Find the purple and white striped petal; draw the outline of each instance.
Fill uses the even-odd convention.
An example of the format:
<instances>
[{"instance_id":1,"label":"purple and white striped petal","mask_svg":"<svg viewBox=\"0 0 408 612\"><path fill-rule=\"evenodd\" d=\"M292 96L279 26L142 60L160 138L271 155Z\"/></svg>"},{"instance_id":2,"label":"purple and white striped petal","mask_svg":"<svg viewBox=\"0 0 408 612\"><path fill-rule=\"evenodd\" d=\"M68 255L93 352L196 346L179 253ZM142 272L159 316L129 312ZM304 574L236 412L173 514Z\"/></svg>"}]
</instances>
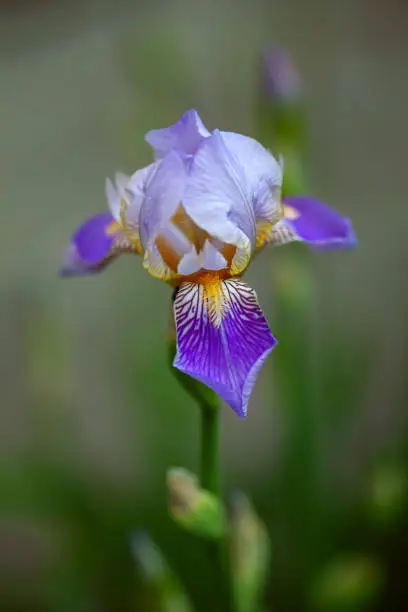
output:
<instances>
[{"instance_id":1,"label":"purple and white striped petal","mask_svg":"<svg viewBox=\"0 0 408 612\"><path fill-rule=\"evenodd\" d=\"M174 311L177 334L177 352L173 365L181 371L197 379L212 389L229 404L241 418L245 418L250 395L261 367L277 342L270 330L258 303L256 293L240 279L230 279L222 281L213 275L208 275L208 279L200 283L187 282L182 283L175 296Z\"/></svg>"},{"instance_id":2,"label":"purple and white striped petal","mask_svg":"<svg viewBox=\"0 0 408 612\"><path fill-rule=\"evenodd\" d=\"M299 240L306 242L316 249L328 250L333 249L347 249L354 248L357 244L357 239L350 219L345 218L325 204L314 198L306 196L291 196L284 198L284 215L286 224L290 227L299 238Z\"/></svg>"},{"instance_id":3,"label":"purple and white striped petal","mask_svg":"<svg viewBox=\"0 0 408 612\"><path fill-rule=\"evenodd\" d=\"M179 121L167 128L151 130L145 135L145 139L154 150L155 155L155 159L161 159L167 155L170 151L175 150L183 157L187 158L194 155L202 140L210 135L200 118L197 111L191 109L185 112Z\"/></svg>"},{"instance_id":4,"label":"purple and white striped petal","mask_svg":"<svg viewBox=\"0 0 408 612\"><path fill-rule=\"evenodd\" d=\"M122 232L120 227L110 212L102 212L90 218L79 227L74 234L67 249L60 272L61 276L75 276L95 273L100 271L115 257L123 252L136 252Z\"/></svg>"}]
</instances>

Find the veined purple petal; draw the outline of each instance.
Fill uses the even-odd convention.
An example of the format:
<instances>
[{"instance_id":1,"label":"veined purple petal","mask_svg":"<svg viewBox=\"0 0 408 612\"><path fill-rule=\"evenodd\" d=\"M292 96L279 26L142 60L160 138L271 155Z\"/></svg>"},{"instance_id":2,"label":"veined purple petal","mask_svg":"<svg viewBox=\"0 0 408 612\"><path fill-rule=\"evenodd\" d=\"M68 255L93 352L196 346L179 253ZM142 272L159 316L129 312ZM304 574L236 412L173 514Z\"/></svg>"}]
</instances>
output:
<instances>
[{"instance_id":1,"label":"veined purple petal","mask_svg":"<svg viewBox=\"0 0 408 612\"><path fill-rule=\"evenodd\" d=\"M313 247L317 249L344 249L356 247L357 239L350 219L345 218L335 211L320 201L314 198L306 196L292 196L284 198L285 214L285 222L294 230L301 240L307 242Z\"/></svg>"},{"instance_id":2,"label":"veined purple petal","mask_svg":"<svg viewBox=\"0 0 408 612\"><path fill-rule=\"evenodd\" d=\"M202 140L210 135L196 111L192 109L185 112L179 121L167 128L152 130L145 135L145 139L155 152L155 158L160 159L166 156L173 149L183 156L189 156L194 155Z\"/></svg>"},{"instance_id":3,"label":"veined purple petal","mask_svg":"<svg viewBox=\"0 0 408 612\"><path fill-rule=\"evenodd\" d=\"M177 333L177 353L173 365L181 371L204 383L224 399L242 419L246 417L248 401L260 368L277 342L270 330L257 301L256 293L240 279L217 280L214 276L208 283L182 283L176 295L174 309Z\"/></svg>"}]
</instances>

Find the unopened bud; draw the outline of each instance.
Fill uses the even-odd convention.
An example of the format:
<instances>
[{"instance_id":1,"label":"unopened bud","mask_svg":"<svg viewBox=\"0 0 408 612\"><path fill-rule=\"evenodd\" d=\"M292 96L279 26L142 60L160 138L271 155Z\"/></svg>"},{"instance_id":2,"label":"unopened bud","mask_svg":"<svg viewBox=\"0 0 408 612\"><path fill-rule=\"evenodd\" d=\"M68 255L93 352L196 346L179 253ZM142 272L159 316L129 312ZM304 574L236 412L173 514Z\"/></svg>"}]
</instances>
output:
<instances>
[{"instance_id":1,"label":"unopened bud","mask_svg":"<svg viewBox=\"0 0 408 612\"><path fill-rule=\"evenodd\" d=\"M167 484L169 491L169 504L170 514L175 522L188 531L196 535L212 539L217 539L223 536L225 529L225 511L223 505L217 496L206 490L199 487L198 480L195 475L181 468L173 468L168 471L167 476Z\"/></svg>"}]
</instances>

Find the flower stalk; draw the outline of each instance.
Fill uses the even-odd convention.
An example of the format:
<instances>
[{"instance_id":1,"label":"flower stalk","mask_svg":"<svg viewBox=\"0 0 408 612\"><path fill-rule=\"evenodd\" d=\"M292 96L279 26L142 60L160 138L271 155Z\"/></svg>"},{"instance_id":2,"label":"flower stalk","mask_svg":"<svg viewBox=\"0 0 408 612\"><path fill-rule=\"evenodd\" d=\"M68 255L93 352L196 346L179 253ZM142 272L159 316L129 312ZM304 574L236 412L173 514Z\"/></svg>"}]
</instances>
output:
<instances>
[{"instance_id":1,"label":"flower stalk","mask_svg":"<svg viewBox=\"0 0 408 612\"><path fill-rule=\"evenodd\" d=\"M208 397L200 403L201 419L201 461L200 478L202 488L207 490L219 496L220 479L219 458L219 401L214 392L211 399Z\"/></svg>"},{"instance_id":2,"label":"flower stalk","mask_svg":"<svg viewBox=\"0 0 408 612\"><path fill-rule=\"evenodd\" d=\"M205 399L200 400L201 422L201 460L200 479L202 487L220 497L220 484L221 478L219 460L220 401L215 393L210 395L206 393ZM234 612L235 608L232 590L231 569L227 539L227 535L225 532L217 541L208 541L208 550L213 569L216 587L219 597L219 609L223 612Z\"/></svg>"}]
</instances>

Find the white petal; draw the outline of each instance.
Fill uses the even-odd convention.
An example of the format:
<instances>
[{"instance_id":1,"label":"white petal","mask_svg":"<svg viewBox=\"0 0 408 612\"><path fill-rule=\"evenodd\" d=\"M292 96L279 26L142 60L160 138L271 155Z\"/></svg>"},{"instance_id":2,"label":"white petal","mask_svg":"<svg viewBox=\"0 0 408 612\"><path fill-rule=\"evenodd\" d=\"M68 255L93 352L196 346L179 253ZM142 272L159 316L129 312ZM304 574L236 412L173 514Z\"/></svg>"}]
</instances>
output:
<instances>
[{"instance_id":1,"label":"white petal","mask_svg":"<svg viewBox=\"0 0 408 612\"><path fill-rule=\"evenodd\" d=\"M218 271L225 268L228 264L227 260L224 257L208 240L206 240L202 251L198 253L193 245L190 250L190 251L183 256L178 266L178 273L183 276L188 276L197 272L203 269L211 271Z\"/></svg>"},{"instance_id":2,"label":"white petal","mask_svg":"<svg viewBox=\"0 0 408 612\"><path fill-rule=\"evenodd\" d=\"M116 189L109 178L106 178L105 187L105 192L108 203L109 208L113 216L116 221L120 222L120 205L121 199Z\"/></svg>"},{"instance_id":3,"label":"white petal","mask_svg":"<svg viewBox=\"0 0 408 612\"><path fill-rule=\"evenodd\" d=\"M129 176L121 172L115 172L115 187L108 177L106 180L105 191L108 202L109 207L112 214L115 220L119 222L121 221L121 202L124 195L126 186L130 179Z\"/></svg>"},{"instance_id":4,"label":"white petal","mask_svg":"<svg viewBox=\"0 0 408 612\"><path fill-rule=\"evenodd\" d=\"M227 260L224 257L216 248L216 247L207 240L206 239L202 253L203 263L203 268L210 271L218 271L225 268L228 264Z\"/></svg>"},{"instance_id":5,"label":"white petal","mask_svg":"<svg viewBox=\"0 0 408 612\"><path fill-rule=\"evenodd\" d=\"M128 175L119 171L118 170L115 174L115 180L117 191L122 194L123 194L128 183L131 177Z\"/></svg>"},{"instance_id":6,"label":"white petal","mask_svg":"<svg viewBox=\"0 0 408 612\"><path fill-rule=\"evenodd\" d=\"M281 192L283 173L283 166L273 157L271 153L255 140L243 135L231 132L221 132L226 146L231 155L244 170L249 190L252 196L251 200L256 218L272 222L278 220L281 216Z\"/></svg>"},{"instance_id":7,"label":"white petal","mask_svg":"<svg viewBox=\"0 0 408 612\"><path fill-rule=\"evenodd\" d=\"M189 252L185 254L179 263L177 271L180 275L184 276L188 276L197 272L201 269L201 257L196 251L195 247L191 245L191 248Z\"/></svg>"},{"instance_id":8,"label":"white petal","mask_svg":"<svg viewBox=\"0 0 408 612\"><path fill-rule=\"evenodd\" d=\"M126 224L133 229L137 229L139 226L139 218L141 206L144 198L147 184L152 178L159 165L158 163L153 163L146 167L136 171L129 179L126 184L124 192L127 205L124 214Z\"/></svg>"},{"instance_id":9,"label":"white petal","mask_svg":"<svg viewBox=\"0 0 408 612\"><path fill-rule=\"evenodd\" d=\"M233 244L251 253L251 246L255 245L256 232L254 211L251 202L251 196L243 169L229 153L223 141L222 135L217 130L203 142L193 160L183 202L184 207L187 213L197 225L216 238L226 243Z\"/></svg>"},{"instance_id":10,"label":"white petal","mask_svg":"<svg viewBox=\"0 0 408 612\"><path fill-rule=\"evenodd\" d=\"M140 234L142 245L144 248L153 243L160 232L169 223L170 219L175 213L182 200L184 192L186 177L184 166L180 157L176 152L171 152L166 157L158 166L156 171L148 178L142 203L140 209Z\"/></svg>"}]
</instances>

